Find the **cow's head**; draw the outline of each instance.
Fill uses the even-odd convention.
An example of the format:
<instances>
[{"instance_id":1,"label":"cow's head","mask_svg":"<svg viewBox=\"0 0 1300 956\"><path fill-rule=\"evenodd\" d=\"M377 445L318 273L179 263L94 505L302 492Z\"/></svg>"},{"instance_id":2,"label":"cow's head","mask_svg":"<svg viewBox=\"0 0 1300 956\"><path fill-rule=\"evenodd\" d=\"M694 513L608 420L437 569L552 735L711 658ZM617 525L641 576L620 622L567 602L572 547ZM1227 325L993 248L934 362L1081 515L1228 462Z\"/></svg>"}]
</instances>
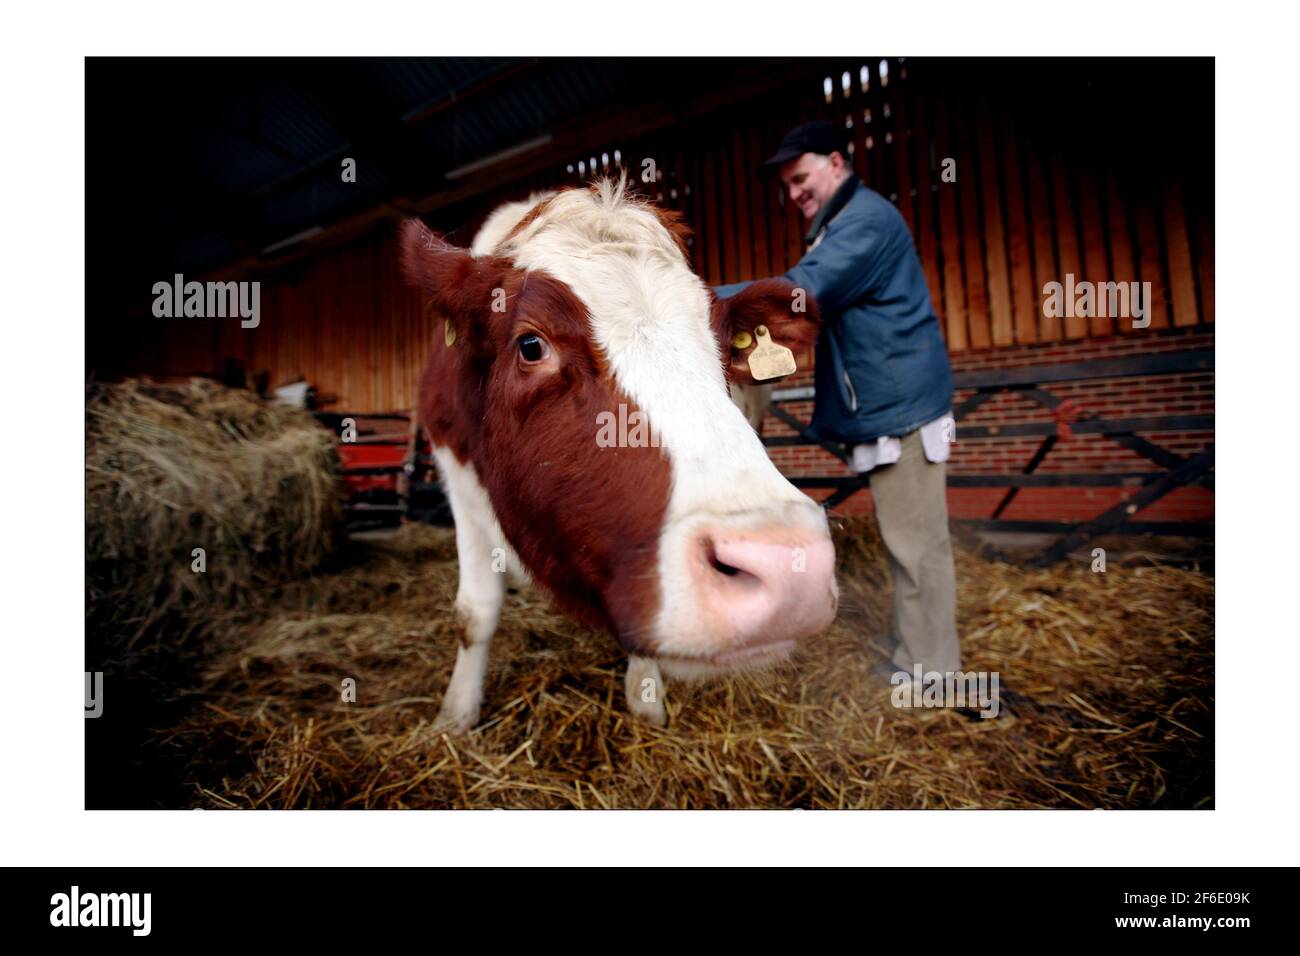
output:
<instances>
[{"instance_id":1,"label":"cow's head","mask_svg":"<svg viewBox=\"0 0 1300 956\"><path fill-rule=\"evenodd\" d=\"M604 182L589 189L568 189L516 211L508 231L490 220L491 243L472 252L446 244L414 220L404 226L403 255L406 270L441 318L422 394L421 416L436 440L476 469L505 535L532 575L573 615L610 628L629 651L658 658L668 672L686 676L785 657L797 640L828 627L837 605L833 550L823 511L782 477L727 392L723 355L735 376L744 351L732 343L737 331L765 323L778 341L808 320L787 283L763 282L717 304L686 262L679 226L659 210L624 196L620 184Z\"/></svg>"}]
</instances>

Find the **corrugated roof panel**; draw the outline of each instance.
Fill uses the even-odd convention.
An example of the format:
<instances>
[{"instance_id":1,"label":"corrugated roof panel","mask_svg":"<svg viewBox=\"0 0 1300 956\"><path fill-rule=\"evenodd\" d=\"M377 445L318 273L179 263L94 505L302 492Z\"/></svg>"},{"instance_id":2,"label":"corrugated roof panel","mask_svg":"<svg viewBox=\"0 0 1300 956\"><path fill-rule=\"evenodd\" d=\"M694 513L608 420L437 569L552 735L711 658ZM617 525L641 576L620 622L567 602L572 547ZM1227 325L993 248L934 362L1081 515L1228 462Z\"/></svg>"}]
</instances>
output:
<instances>
[{"instance_id":1,"label":"corrugated roof panel","mask_svg":"<svg viewBox=\"0 0 1300 956\"><path fill-rule=\"evenodd\" d=\"M303 94L279 82L271 83L259 100L254 134L270 146L305 164L311 164L332 155L347 141L309 101Z\"/></svg>"},{"instance_id":2,"label":"corrugated roof panel","mask_svg":"<svg viewBox=\"0 0 1300 956\"><path fill-rule=\"evenodd\" d=\"M519 61L509 58L472 58L438 59L391 58L364 62L362 68L386 103L391 105L395 116L400 118L440 101L514 65Z\"/></svg>"},{"instance_id":3,"label":"corrugated roof panel","mask_svg":"<svg viewBox=\"0 0 1300 956\"><path fill-rule=\"evenodd\" d=\"M441 173L525 141L599 105L623 101L633 84L644 86L645 61L476 57L445 59L393 58L358 60L165 60L96 67L104 82L94 98L104 103L129 104L117 124L122 135L156 144L131 163L111 164L112 178L133 196L130 213L149 223L140 233L151 237L151 256L183 260L189 268L217 265L220 257L267 245L315 225L323 225L385 198L395 185L385 180L384 169L402 177L402 190L437 189ZM341 183L339 161L346 154L358 160L358 182Z\"/></svg>"}]
</instances>

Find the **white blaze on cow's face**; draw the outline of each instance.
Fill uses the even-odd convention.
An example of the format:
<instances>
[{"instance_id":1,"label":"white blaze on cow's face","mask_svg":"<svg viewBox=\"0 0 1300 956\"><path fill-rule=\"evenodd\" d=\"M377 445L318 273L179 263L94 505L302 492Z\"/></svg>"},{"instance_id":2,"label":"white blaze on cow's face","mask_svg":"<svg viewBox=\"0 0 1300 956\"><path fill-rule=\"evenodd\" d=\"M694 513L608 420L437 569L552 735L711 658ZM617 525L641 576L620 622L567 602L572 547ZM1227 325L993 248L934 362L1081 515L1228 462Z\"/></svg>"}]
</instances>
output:
<instances>
[{"instance_id":1,"label":"white blaze on cow's face","mask_svg":"<svg viewBox=\"0 0 1300 956\"><path fill-rule=\"evenodd\" d=\"M645 412L671 465L671 492L657 547L660 602L653 620L642 622L640 635L619 635L629 647L658 656L669 673L688 676L785 657L798 639L824 630L833 618L837 601L833 548L822 508L795 488L774 467L750 425L728 395L719 344L710 320L712 297L653 208L624 197L621 184L606 181L589 188L568 190L502 211L487 222L472 251L506 258L528 273L538 269L562 281L587 308L593 338L619 387Z\"/></svg>"}]
</instances>

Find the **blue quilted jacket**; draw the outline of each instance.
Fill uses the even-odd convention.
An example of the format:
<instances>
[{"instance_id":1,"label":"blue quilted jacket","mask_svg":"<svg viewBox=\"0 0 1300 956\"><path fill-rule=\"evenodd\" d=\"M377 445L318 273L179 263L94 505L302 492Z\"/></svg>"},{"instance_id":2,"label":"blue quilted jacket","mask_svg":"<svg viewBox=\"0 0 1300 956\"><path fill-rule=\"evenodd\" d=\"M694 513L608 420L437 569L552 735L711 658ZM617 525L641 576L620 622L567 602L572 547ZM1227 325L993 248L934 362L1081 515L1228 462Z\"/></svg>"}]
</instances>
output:
<instances>
[{"instance_id":1,"label":"blue quilted jacket","mask_svg":"<svg viewBox=\"0 0 1300 956\"><path fill-rule=\"evenodd\" d=\"M809 251L784 277L808 291L819 304L824 324L817 344L815 369L816 403L811 428L820 438L854 444L889 435L905 435L951 409L953 386L948 356L922 268L907 223L891 202L851 175L813 225ZM720 299L736 293L748 282L715 288Z\"/></svg>"}]
</instances>

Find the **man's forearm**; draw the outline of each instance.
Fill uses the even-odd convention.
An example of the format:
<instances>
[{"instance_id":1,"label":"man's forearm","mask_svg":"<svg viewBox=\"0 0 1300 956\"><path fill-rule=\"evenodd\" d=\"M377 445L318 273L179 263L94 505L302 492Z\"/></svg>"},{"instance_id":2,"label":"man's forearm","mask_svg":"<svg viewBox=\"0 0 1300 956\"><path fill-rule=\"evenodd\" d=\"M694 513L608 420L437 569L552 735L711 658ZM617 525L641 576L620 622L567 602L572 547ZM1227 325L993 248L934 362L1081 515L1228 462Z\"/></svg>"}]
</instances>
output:
<instances>
[{"instance_id":1,"label":"man's forearm","mask_svg":"<svg viewBox=\"0 0 1300 956\"><path fill-rule=\"evenodd\" d=\"M758 280L748 280L740 282L711 287L716 298L721 299L729 298L737 294L753 282Z\"/></svg>"}]
</instances>

